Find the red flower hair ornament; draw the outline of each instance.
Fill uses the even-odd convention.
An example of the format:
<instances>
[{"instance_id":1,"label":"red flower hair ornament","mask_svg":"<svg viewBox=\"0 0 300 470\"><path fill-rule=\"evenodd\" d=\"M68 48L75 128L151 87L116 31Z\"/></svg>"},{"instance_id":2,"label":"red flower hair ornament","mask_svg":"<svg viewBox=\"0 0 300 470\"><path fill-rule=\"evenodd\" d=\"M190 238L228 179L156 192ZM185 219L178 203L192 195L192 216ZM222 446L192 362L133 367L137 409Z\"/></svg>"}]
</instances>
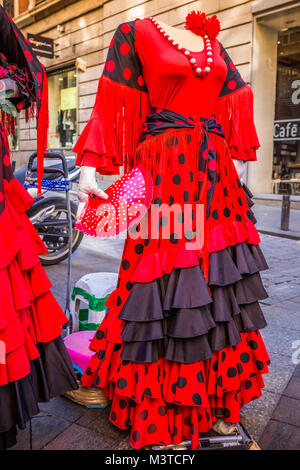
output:
<instances>
[{"instance_id":1,"label":"red flower hair ornament","mask_svg":"<svg viewBox=\"0 0 300 470\"><path fill-rule=\"evenodd\" d=\"M220 23L216 15L208 18L204 12L198 11L193 10L186 16L185 29L189 30L198 35L202 37L206 35L211 39L215 39L219 33L220 29Z\"/></svg>"}]
</instances>

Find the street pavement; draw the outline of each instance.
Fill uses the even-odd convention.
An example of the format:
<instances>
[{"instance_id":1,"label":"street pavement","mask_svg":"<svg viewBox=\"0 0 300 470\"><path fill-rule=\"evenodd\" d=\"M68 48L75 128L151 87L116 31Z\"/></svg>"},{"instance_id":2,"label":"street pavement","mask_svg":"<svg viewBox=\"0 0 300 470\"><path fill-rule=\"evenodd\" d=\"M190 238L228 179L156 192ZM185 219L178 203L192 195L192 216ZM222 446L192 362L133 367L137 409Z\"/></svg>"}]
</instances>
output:
<instances>
[{"instance_id":1,"label":"street pavement","mask_svg":"<svg viewBox=\"0 0 300 470\"><path fill-rule=\"evenodd\" d=\"M262 397L245 406L242 411L242 421L248 431L263 449L300 449L300 314L299 310L300 298L300 241L261 234L261 246L270 268L261 274L269 296L261 303L268 325L261 332L271 359L270 373L264 376L265 388ZM88 409L73 403L65 398L59 397L46 404L40 404L41 413L32 420L32 444L30 444L29 426L19 433L19 442L13 449L29 449L31 445L33 449L66 450L130 449L128 442L129 432L116 429L108 420L109 409ZM72 284L82 276L88 272L110 271L117 272L122 254L123 240L101 240L85 236L79 250L73 255ZM63 263L45 269L53 284L53 292L63 308L65 304L67 263Z\"/></svg>"},{"instance_id":2,"label":"street pavement","mask_svg":"<svg viewBox=\"0 0 300 470\"><path fill-rule=\"evenodd\" d=\"M300 239L300 210L294 209L290 209L289 224L289 231L283 231L280 229L281 223L281 207L275 207L270 205L262 204L255 204L253 210L257 219L256 227L263 233L285 237L297 239Z\"/></svg>"}]
</instances>

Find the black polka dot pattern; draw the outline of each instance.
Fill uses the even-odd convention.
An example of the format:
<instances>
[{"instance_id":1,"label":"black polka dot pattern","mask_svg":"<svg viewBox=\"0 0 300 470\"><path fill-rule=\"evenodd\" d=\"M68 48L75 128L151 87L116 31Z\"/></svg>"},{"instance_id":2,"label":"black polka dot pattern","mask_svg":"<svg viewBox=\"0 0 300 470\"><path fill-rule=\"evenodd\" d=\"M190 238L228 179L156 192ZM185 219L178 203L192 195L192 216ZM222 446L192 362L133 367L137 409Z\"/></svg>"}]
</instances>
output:
<instances>
[{"instance_id":1,"label":"black polka dot pattern","mask_svg":"<svg viewBox=\"0 0 300 470\"><path fill-rule=\"evenodd\" d=\"M246 84L242 78L239 72L234 65L229 55L226 50L220 42L220 54L224 61L227 67L227 75L221 90L220 97L225 96L241 88Z\"/></svg>"},{"instance_id":2,"label":"black polka dot pattern","mask_svg":"<svg viewBox=\"0 0 300 470\"><path fill-rule=\"evenodd\" d=\"M130 264L128 260L124 259L122 262L122 264L121 264L123 269L126 270L128 270L130 268Z\"/></svg>"},{"instance_id":3,"label":"black polka dot pattern","mask_svg":"<svg viewBox=\"0 0 300 470\"><path fill-rule=\"evenodd\" d=\"M182 377L179 377L177 383L177 387L181 389L185 387L187 383L187 382L186 378Z\"/></svg>"},{"instance_id":4,"label":"black polka dot pattern","mask_svg":"<svg viewBox=\"0 0 300 470\"><path fill-rule=\"evenodd\" d=\"M141 438L141 434L137 431L136 430L132 432L132 438L134 442L138 442Z\"/></svg>"},{"instance_id":5,"label":"black polka dot pattern","mask_svg":"<svg viewBox=\"0 0 300 470\"><path fill-rule=\"evenodd\" d=\"M144 421L148 418L149 412L148 414L148 410L144 410L140 412L139 418L143 421Z\"/></svg>"},{"instance_id":6,"label":"black polka dot pattern","mask_svg":"<svg viewBox=\"0 0 300 470\"><path fill-rule=\"evenodd\" d=\"M147 91L143 78L141 63L135 48L135 21L129 21L118 26L111 41L108 52L103 72L103 75L105 75L114 81L142 91Z\"/></svg>"},{"instance_id":7,"label":"black polka dot pattern","mask_svg":"<svg viewBox=\"0 0 300 470\"><path fill-rule=\"evenodd\" d=\"M158 173L155 180L155 184L156 186L161 184L161 177Z\"/></svg>"},{"instance_id":8,"label":"black polka dot pattern","mask_svg":"<svg viewBox=\"0 0 300 470\"><path fill-rule=\"evenodd\" d=\"M200 406L202 402L201 396L197 393L192 396L192 400L195 405Z\"/></svg>"},{"instance_id":9,"label":"black polka dot pattern","mask_svg":"<svg viewBox=\"0 0 300 470\"><path fill-rule=\"evenodd\" d=\"M179 175L180 174L177 174L173 176L173 182L175 185L179 185L181 181L181 179Z\"/></svg>"},{"instance_id":10,"label":"black polka dot pattern","mask_svg":"<svg viewBox=\"0 0 300 470\"><path fill-rule=\"evenodd\" d=\"M137 244L134 249L137 254L141 254L142 253L144 248L143 244Z\"/></svg>"},{"instance_id":11,"label":"black polka dot pattern","mask_svg":"<svg viewBox=\"0 0 300 470\"><path fill-rule=\"evenodd\" d=\"M100 340L104 338L104 332L101 330L99 330L97 331L95 336L97 340Z\"/></svg>"},{"instance_id":12,"label":"black polka dot pattern","mask_svg":"<svg viewBox=\"0 0 300 470\"><path fill-rule=\"evenodd\" d=\"M154 434L156 432L157 428L158 427L154 424L151 424L149 425L147 430L149 434Z\"/></svg>"},{"instance_id":13,"label":"black polka dot pattern","mask_svg":"<svg viewBox=\"0 0 300 470\"><path fill-rule=\"evenodd\" d=\"M117 388L121 390L125 389L127 386L127 381L125 379L121 378L119 378L117 382Z\"/></svg>"}]
</instances>

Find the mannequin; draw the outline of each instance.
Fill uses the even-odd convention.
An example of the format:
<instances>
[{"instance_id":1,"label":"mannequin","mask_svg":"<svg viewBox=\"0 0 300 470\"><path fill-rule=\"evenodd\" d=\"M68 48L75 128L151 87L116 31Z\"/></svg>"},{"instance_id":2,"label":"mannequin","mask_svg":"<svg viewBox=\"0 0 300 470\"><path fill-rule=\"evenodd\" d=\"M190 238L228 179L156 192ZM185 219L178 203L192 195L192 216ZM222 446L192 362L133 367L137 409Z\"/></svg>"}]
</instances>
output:
<instances>
[{"instance_id":1,"label":"mannequin","mask_svg":"<svg viewBox=\"0 0 300 470\"><path fill-rule=\"evenodd\" d=\"M93 194L103 199L107 199L107 194L98 187L96 179L96 168L86 166L82 166L81 169L80 178L77 195L80 203L78 207L77 216L79 216L90 194ZM173 39L191 51L199 52L203 50L204 46L204 41L202 37L195 34L192 31L175 28L162 22L158 22L161 26ZM212 428L218 433L224 435L229 435L234 433L236 429L235 424L227 423L222 419L218 419ZM233 158L234 164L241 182L243 184L244 162Z\"/></svg>"},{"instance_id":2,"label":"mannequin","mask_svg":"<svg viewBox=\"0 0 300 470\"><path fill-rule=\"evenodd\" d=\"M78 189L78 198L80 203L78 207L77 216L79 216L90 193L94 194L101 198L106 199L107 195L102 190L97 187L96 176L96 169L92 167L82 166L81 169L80 179ZM189 30L175 28L161 21L157 22L162 26L164 30L168 33L179 43L183 45L189 50L198 52L203 50L204 46L204 42L202 37L195 34ZM244 172L245 163L243 161L232 158L241 182L243 183L242 179Z\"/></svg>"},{"instance_id":3,"label":"mannequin","mask_svg":"<svg viewBox=\"0 0 300 470\"><path fill-rule=\"evenodd\" d=\"M198 435L212 429L222 434L231 434L240 420L240 408L261 395L263 386L262 374L267 373L270 361L259 332L266 324L258 301L267 297L259 272L268 268L259 247L259 238L251 217L245 186L242 181L244 163L232 160L255 161L259 144L253 120L253 91L242 78L223 45L216 37L221 29L216 15L208 19L204 12L192 12L186 16L185 31L158 22L151 17L119 24L110 44L91 117L74 148L78 155L77 162L82 168L78 196L82 205L91 193L104 198L96 183L96 172L105 175L118 175L122 166L125 174L141 163L151 174L153 185L153 199L147 215L148 237L136 230L129 230L121 260L117 287L107 301L108 312L94 336L90 348L95 353L81 379L83 387L97 386L111 401L110 422L122 429L131 428L130 444L137 449L150 445L176 445L188 439L193 450L200 448ZM166 214L156 223L157 208L170 207L176 203L180 212L175 218ZM204 239L200 250L192 243L198 232ZM199 203L205 211L201 226L196 217ZM94 217L87 215L87 227L95 225ZM189 203L192 211L184 213Z\"/></svg>"}]
</instances>

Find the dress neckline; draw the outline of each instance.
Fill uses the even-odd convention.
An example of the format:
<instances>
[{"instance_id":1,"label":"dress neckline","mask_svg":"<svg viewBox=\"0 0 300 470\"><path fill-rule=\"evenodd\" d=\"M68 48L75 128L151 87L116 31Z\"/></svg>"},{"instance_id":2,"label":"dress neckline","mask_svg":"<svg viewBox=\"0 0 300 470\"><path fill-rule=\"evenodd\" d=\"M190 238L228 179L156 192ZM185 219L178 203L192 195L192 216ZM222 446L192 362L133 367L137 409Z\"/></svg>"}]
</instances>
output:
<instances>
[{"instance_id":1,"label":"dress neckline","mask_svg":"<svg viewBox=\"0 0 300 470\"><path fill-rule=\"evenodd\" d=\"M212 46L209 38L207 34L203 35L204 45L204 49L198 52L194 52L186 48L181 44L174 40L171 35L167 33L157 20L156 20L151 16L147 18L153 25L166 41L177 50L184 55L189 62L194 72L197 77L202 77L206 75L211 71L211 67L213 64L212 50ZM205 54L205 63L200 63L200 59Z\"/></svg>"},{"instance_id":2,"label":"dress neckline","mask_svg":"<svg viewBox=\"0 0 300 470\"><path fill-rule=\"evenodd\" d=\"M163 36L165 33L165 36L167 40L167 42L179 44L181 45L183 49L188 51L192 54L202 54L204 51L205 53L205 40L204 43L204 48L200 51L192 51L191 49L187 48L182 44L177 42L174 38L172 38L170 34L165 31L163 27L159 22L159 21L152 17L147 17L146 19L150 20L157 28L158 29L162 29L163 31ZM175 28L169 25L167 25L171 28L176 29L174 30L179 30L179 28ZM155 23L155 21L157 23L157 27Z\"/></svg>"}]
</instances>

